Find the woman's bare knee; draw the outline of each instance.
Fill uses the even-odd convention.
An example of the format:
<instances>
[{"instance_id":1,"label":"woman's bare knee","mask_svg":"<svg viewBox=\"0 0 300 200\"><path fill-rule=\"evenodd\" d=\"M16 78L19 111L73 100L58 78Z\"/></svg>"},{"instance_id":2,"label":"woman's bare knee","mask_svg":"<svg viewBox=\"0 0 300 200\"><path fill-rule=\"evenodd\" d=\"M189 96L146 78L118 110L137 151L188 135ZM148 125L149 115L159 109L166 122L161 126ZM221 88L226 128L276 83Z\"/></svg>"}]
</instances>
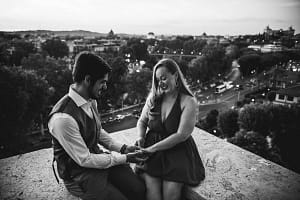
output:
<instances>
[{"instance_id":1,"label":"woman's bare knee","mask_svg":"<svg viewBox=\"0 0 300 200\"><path fill-rule=\"evenodd\" d=\"M160 178L157 178L149 175L145 173L144 172L143 177L145 181L146 187L146 194L147 200L162 200L162 193L161 189L162 185L161 180Z\"/></svg>"},{"instance_id":2,"label":"woman's bare knee","mask_svg":"<svg viewBox=\"0 0 300 200\"><path fill-rule=\"evenodd\" d=\"M167 181L163 181L163 194L164 200L180 200L182 191L183 185L182 183Z\"/></svg>"}]
</instances>

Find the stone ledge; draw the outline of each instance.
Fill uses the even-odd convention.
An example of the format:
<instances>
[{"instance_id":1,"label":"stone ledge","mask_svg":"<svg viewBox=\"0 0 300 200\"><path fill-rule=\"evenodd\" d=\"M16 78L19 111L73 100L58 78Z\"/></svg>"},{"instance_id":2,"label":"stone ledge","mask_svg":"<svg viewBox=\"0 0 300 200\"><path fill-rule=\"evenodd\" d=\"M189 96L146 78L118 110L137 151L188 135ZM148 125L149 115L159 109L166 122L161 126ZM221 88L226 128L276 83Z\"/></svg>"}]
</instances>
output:
<instances>
[{"instance_id":1,"label":"stone ledge","mask_svg":"<svg viewBox=\"0 0 300 200\"><path fill-rule=\"evenodd\" d=\"M195 127L193 135L206 170L206 179L198 186L193 188L189 187L185 189L187 198L191 200L197 199L218 200L229 199L250 200L254 199L275 200L279 199L289 200L300 199L300 175L231 144ZM41 150L0 160L0 199L64 199L68 200L79 199L72 196L67 192L62 183L57 184L52 171L52 149ZM137 137L135 128L116 132L111 134L113 138L132 145Z\"/></svg>"}]
</instances>

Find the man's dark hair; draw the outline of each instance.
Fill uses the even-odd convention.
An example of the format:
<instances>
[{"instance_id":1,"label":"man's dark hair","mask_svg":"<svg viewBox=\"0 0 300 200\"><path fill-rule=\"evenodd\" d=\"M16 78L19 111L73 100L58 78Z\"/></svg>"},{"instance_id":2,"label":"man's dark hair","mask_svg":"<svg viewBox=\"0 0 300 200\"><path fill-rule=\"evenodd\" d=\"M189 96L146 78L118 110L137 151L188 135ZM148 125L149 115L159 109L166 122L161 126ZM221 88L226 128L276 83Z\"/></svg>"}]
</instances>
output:
<instances>
[{"instance_id":1,"label":"man's dark hair","mask_svg":"<svg viewBox=\"0 0 300 200\"><path fill-rule=\"evenodd\" d=\"M75 59L75 62L73 70L73 78L74 82L80 83L84 80L86 75L90 75L92 84L99 79L104 78L104 76L112 71L112 70L108 63L104 61L101 57L94 54L93 53L84 51L78 54Z\"/></svg>"}]
</instances>

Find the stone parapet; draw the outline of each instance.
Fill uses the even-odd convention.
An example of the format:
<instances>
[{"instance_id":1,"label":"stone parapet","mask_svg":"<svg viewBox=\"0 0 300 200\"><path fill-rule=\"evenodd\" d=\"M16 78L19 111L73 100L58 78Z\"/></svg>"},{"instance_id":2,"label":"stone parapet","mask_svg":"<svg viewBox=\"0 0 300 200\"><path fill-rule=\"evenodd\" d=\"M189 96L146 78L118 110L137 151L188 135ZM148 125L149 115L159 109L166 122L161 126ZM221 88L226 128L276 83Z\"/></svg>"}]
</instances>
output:
<instances>
[{"instance_id":1,"label":"stone parapet","mask_svg":"<svg viewBox=\"0 0 300 200\"><path fill-rule=\"evenodd\" d=\"M267 200L293 200L300 199L300 175L296 173L254 154L229 143L210 134L202 130L195 128L193 135L206 170L206 178L199 186L185 188L186 198L192 200L196 199L219 200L229 199L250 200L260 199ZM55 179L52 169L52 149L41 150L0 160L0 199L64 199L68 200L79 199L72 196L67 192L62 183L58 184ZM137 137L136 128L116 132L111 134L113 138L128 144L133 144Z\"/></svg>"}]
</instances>

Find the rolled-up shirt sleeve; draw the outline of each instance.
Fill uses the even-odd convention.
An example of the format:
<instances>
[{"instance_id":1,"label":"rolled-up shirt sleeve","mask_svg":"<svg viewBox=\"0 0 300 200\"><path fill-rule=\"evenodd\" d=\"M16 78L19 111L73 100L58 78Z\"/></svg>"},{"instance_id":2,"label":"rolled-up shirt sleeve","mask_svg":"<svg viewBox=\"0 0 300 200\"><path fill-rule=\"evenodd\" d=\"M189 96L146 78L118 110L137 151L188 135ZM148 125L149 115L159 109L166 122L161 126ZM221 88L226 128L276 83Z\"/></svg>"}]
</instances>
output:
<instances>
[{"instance_id":1,"label":"rolled-up shirt sleeve","mask_svg":"<svg viewBox=\"0 0 300 200\"><path fill-rule=\"evenodd\" d=\"M83 167L92 168L104 169L116 165L126 163L126 155L122 155L116 152L112 152L109 154L104 153L102 154L95 154L90 152L85 143L80 133L78 125L74 118L69 115L65 113L57 113L53 115L48 124L50 133L55 137L70 157L79 165Z\"/></svg>"},{"instance_id":2,"label":"rolled-up shirt sleeve","mask_svg":"<svg viewBox=\"0 0 300 200\"><path fill-rule=\"evenodd\" d=\"M107 132L103 129L101 129L99 139L100 141L98 142L106 148L112 151L115 151L120 152L121 147L125 144L123 144L118 142L112 139Z\"/></svg>"}]
</instances>

